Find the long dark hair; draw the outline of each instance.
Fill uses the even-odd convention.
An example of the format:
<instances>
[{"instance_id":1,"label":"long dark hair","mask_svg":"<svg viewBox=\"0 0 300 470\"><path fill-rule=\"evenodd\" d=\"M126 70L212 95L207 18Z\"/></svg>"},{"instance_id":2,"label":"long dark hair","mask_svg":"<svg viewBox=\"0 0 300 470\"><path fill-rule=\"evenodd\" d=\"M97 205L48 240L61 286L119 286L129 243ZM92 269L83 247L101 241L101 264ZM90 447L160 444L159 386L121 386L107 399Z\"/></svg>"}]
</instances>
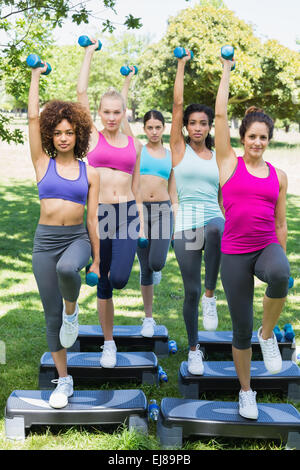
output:
<instances>
[{"instance_id":1,"label":"long dark hair","mask_svg":"<svg viewBox=\"0 0 300 470\"><path fill-rule=\"evenodd\" d=\"M195 112L203 112L207 115L209 124L209 126L212 126L215 115L213 109L203 104L190 104L184 111L183 120L183 124L186 128L187 127L190 115ZM206 146L210 151L214 145L214 141L212 135L208 134L205 141ZM190 138L191 137L187 136L186 141L188 143L190 142Z\"/></svg>"},{"instance_id":2,"label":"long dark hair","mask_svg":"<svg viewBox=\"0 0 300 470\"><path fill-rule=\"evenodd\" d=\"M147 121L151 119L155 119L161 121L164 127L165 124L165 120L161 112L157 110L153 109L152 109L145 114L143 119L144 125L145 126Z\"/></svg>"},{"instance_id":3,"label":"long dark hair","mask_svg":"<svg viewBox=\"0 0 300 470\"><path fill-rule=\"evenodd\" d=\"M160 111L153 109L151 110L150 110L145 114L143 120L144 126L145 128L146 123L151 119L155 119L161 121L161 122L164 127L165 123L165 120L162 113ZM161 143L163 144L163 139L161 139Z\"/></svg>"}]
</instances>

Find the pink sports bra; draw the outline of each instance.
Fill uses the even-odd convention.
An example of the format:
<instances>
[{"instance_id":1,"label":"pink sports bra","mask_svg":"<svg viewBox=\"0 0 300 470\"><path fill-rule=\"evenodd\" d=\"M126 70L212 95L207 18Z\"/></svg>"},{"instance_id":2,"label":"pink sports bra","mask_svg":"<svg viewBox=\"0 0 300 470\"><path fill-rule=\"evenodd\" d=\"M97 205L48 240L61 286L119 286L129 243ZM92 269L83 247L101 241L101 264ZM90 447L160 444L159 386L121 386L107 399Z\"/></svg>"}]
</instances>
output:
<instances>
[{"instance_id":1,"label":"pink sports bra","mask_svg":"<svg viewBox=\"0 0 300 470\"><path fill-rule=\"evenodd\" d=\"M88 162L90 166L96 167L103 167L116 169L130 174L132 175L133 173L136 161L136 151L133 138L128 135L128 146L120 148L110 145L105 138L103 134L99 131L99 138L96 147L91 151L87 155Z\"/></svg>"}]
</instances>

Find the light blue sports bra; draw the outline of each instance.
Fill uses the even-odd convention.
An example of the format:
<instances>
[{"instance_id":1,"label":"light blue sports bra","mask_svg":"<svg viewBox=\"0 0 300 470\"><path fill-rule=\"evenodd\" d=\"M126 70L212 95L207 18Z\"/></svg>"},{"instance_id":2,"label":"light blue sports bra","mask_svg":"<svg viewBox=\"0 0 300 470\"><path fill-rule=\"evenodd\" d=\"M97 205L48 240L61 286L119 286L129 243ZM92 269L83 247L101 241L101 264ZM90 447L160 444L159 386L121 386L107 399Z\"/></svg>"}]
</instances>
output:
<instances>
[{"instance_id":1,"label":"light blue sports bra","mask_svg":"<svg viewBox=\"0 0 300 470\"><path fill-rule=\"evenodd\" d=\"M143 146L141 154L140 167L140 175L152 175L157 176L163 178L167 180L169 179L172 168L171 152L167 148L165 157L161 159L152 157L148 151L146 146Z\"/></svg>"}]
</instances>

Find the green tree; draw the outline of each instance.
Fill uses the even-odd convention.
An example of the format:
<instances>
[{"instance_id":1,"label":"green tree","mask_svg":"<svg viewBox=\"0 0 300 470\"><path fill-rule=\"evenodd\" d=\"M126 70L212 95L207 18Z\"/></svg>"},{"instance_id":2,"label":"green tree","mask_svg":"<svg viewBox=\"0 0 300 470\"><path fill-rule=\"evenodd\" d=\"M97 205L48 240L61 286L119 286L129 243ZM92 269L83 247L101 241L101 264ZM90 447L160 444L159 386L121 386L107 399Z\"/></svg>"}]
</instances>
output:
<instances>
[{"instance_id":1,"label":"green tree","mask_svg":"<svg viewBox=\"0 0 300 470\"><path fill-rule=\"evenodd\" d=\"M226 44L232 44L235 48L236 70L232 74L230 90L229 109L233 116L238 117L244 115L245 109L252 104L262 106L276 117L280 117L297 114L297 106L293 102L293 96L295 88L295 78L299 75L300 65L299 54L281 46L275 41L269 41L264 45L255 35L252 26L241 20L219 0L205 0L193 8L188 8L180 12L176 17L170 18L167 32L164 38L158 43L149 47L146 51L141 61L141 71L139 82L143 95L143 99L139 107L140 114L153 106L166 110L171 111L173 99L173 86L177 64L177 60L172 53L176 46L182 46L192 50L195 58L189 62L186 68L185 85L185 103L202 102L213 107L219 83L221 72L221 64L219 60L221 47Z\"/></svg>"},{"instance_id":2,"label":"green tree","mask_svg":"<svg viewBox=\"0 0 300 470\"><path fill-rule=\"evenodd\" d=\"M94 53L90 74L88 92L91 110L95 120L101 96L110 86L121 90L124 78L120 73L120 69L122 65L135 65L139 66L139 60L144 50L149 43L149 38L145 36L136 37L133 33L126 32L119 36L107 35L101 38L103 46L101 50ZM41 100L44 102L50 99L77 100L76 91L76 86L79 72L84 52L85 51L77 44L73 46L66 46L54 47L49 50L47 58L51 58L51 66L53 71L45 80L47 87L41 92ZM139 96L139 89L135 87L136 80L133 78L128 100L128 107L134 110Z\"/></svg>"},{"instance_id":3,"label":"green tree","mask_svg":"<svg viewBox=\"0 0 300 470\"><path fill-rule=\"evenodd\" d=\"M6 44L0 44L0 85L5 86L6 92L12 95L19 106L26 101L26 91L29 73L24 64L26 57L31 51L42 55L48 51L48 47L53 43L52 32L56 26L62 27L65 19L70 17L75 24L89 23L90 18L94 13L89 7L89 0L77 2L64 0L21 0L17 1L9 0L0 1L0 32L4 33L7 38ZM22 133L18 129L11 131L9 127L9 120L5 115L0 113L0 138L6 141L23 142ZM104 17L101 18L103 31L113 32L115 28L114 23L106 18L105 12L110 11L116 12L117 0L101 0L101 5L104 10ZM124 24L129 29L137 29L141 27L141 18L137 18L129 13L126 18ZM46 86L46 82L41 81L41 93L42 99ZM47 52L47 58L51 58Z\"/></svg>"}]
</instances>

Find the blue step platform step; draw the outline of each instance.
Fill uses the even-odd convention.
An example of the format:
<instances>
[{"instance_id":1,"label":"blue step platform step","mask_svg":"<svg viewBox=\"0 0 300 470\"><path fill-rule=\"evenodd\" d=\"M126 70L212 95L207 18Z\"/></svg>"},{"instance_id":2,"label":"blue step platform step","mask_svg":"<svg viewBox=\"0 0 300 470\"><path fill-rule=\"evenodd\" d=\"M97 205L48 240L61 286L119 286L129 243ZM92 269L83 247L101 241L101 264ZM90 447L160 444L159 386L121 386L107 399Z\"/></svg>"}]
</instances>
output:
<instances>
[{"instance_id":1,"label":"blue step platform step","mask_svg":"<svg viewBox=\"0 0 300 470\"><path fill-rule=\"evenodd\" d=\"M233 335L232 331L198 331L198 340L200 344L201 349L207 354L220 352L223 353L231 353L232 349L232 339ZM286 341L283 337L283 341L277 343L278 344L283 360L295 360L294 356L295 356L296 347L295 340L291 341ZM261 352L260 346L258 338L257 331L254 331L252 336L251 343L252 348L253 352Z\"/></svg>"},{"instance_id":2,"label":"blue step platform step","mask_svg":"<svg viewBox=\"0 0 300 470\"><path fill-rule=\"evenodd\" d=\"M73 377L75 384L80 383L96 383L98 384L110 382L130 382L159 385L158 366L157 356L152 352L125 352L123 353L117 353L117 363L115 368L105 368L101 367L100 362L101 353L67 353L67 361L68 373ZM39 379L39 389L48 389L56 386L51 384L51 380L57 378L57 372L50 352L45 352L40 360Z\"/></svg>"},{"instance_id":3,"label":"blue step platform step","mask_svg":"<svg viewBox=\"0 0 300 470\"><path fill-rule=\"evenodd\" d=\"M139 390L120 390L74 391L73 396L69 398L69 403L65 408L59 409L54 409L50 407L49 402L51 391L27 390L16 390L12 392L7 401L5 411L5 431L7 439L20 440L24 440L26 436L26 432L34 425L58 425L62 426L67 425L103 425L118 426L124 423L130 428L134 428L141 432L148 433L147 401L143 392Z\"/></svg>"},{"instance_id":4,"label":"blue step platform step","mask_svg":"<svg viewBox=\"0 0 300 470\"><path fill-rule=\"evenodd\" d=\"M154 336L150 338L141 336L141 326L131 325L117 325L113 327L113 335L116 345L129 350L136 349L134 350L153 351L158 356L168 356L168 331L166 327L162 325L156 325L154 331ZM68 350L75 352L86 351L90 351L92 347L104 345L104 336L100 325L80 325L78 337L76 343Z\"/></svg>"},{"instance_id":5,"label":"blue step platform step","mask_svg":"<svg viewBox=\"0 0 300 470\"><path fill-rule=\"evenodd\" d=\"M240 390L240 385L233 362L228 361L204 361L204 375L193 375L188 372L188 366L187 362L182 362L180 368L178 376L179 389L183 397L198 399L201 393L208 391L227 390L231 391ZM278 374L270 374L266 369L263 361L252 361L251 366L251 385L254 390L264 390L281 391L287 394L288 398L295 402L300 402L300 369L294 361L283 361L282 371Z\"/></svg>"},{"instance_id":6,"label":"blue step platform step","mask_svg":"<svg viewBox=\"0 0 300 470\"><path fill-rule=\"evenodd\" d=\"M238 412L238 402L230 402L206 401L174 398L164 398L161 403L157 426L157 435L162 447L182 446L183 440L193 437L205 436L239 438L267 439L278 440L286 444L286 448L300 450L300 415L296 408L288 404L276 404L258 403L259 416L257 420L252 420L241 417Z\"/></svg>"}]
</instances>

